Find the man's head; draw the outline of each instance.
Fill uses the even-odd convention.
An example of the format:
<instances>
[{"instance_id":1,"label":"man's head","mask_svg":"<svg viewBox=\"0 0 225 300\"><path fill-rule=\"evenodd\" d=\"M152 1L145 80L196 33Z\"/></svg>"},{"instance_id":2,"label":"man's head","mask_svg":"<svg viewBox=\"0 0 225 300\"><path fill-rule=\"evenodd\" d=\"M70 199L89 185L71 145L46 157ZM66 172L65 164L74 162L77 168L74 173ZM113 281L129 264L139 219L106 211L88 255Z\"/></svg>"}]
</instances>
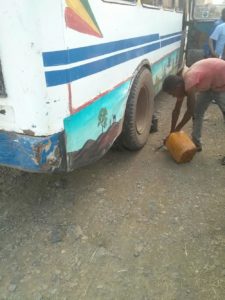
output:
<instances>
[{"instance_id":1,"label":"man's head","mask_svg":"<svg viewBox=\"0 0 225 300\"><path fill-rule=\"evenodd\" d=\"M167 93L173 96L174 97L180 98L185 96L185 90L184 81L182 77L175 75L170 75L166 77L163 83L162 90Z\"/></svg>"},{"instance_id":2,"label":"man's head","mask_svg":"<svg viewBox=\"0 0 225 300\"><path fill-rule=\"evenodd\" d=\"M221 12L221 18L223 21L224 23L225 21L225 7Z\"/></svg>"}]
</instances>

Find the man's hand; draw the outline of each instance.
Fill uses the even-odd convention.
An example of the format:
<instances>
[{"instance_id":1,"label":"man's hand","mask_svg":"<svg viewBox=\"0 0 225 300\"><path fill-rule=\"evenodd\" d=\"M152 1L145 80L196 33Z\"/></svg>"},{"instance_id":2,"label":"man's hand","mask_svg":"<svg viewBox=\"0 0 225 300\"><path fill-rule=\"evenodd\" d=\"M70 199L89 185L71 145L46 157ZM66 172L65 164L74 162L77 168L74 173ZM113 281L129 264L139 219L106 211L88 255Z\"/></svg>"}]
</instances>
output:
<instances>
[{"instance_id":1,"label":"man's hand","mask_svg":"<svg viewBox=\"0 0 225 300\"><path fill-rule=\"evenodd\" d=\"M208 43L209 47L212 57L219 58L219 55L215 52L214 45L215 44L213 44L215 40L216 43L216 40L211 39L213 38L209 38Z\"/></svg>"},{"instance_id":2,"label":"man's hand","mask_svg":"<svg viewBox=\"0 0 225 300\"><path fill-rule=\"evenodd\" d=\"M182 119L179 124L175 127L174 131L180 131L184 126L191 118L193 116L194 116L195 97L195 91L193 90L194 91L190 91L187 97L187 109Z\"/></svg>"},{"instance_id":3,"label":"man's hand","mask_svg":"<svg viewBox=\"0 0 225 300\"><path fill-rule=\"evenodd\" d=\"M165 146L168 138L169 138L170 134L166 136L167 137L163 139L163 143ZM172 132L171 131L171 133L172 133Z\"/></svg>"}]
</instances>

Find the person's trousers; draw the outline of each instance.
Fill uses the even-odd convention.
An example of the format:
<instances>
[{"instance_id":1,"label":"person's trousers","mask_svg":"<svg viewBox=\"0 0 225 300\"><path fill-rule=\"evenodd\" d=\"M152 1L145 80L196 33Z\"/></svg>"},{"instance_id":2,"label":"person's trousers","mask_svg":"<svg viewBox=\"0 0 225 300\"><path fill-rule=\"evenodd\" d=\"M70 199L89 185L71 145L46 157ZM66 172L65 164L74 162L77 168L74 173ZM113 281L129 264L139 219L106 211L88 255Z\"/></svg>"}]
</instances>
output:
<instances>
[{"instance_id":1,"label":"person's trousers","mask_svg":"<svg viewBox=\"0 0 225 300\"><path fill-rule=\"evenodd\" d=\"M210 90L203 92L199 92L196 96L196 100L193 119L193 130L192 135L193 141L200 144L201 142L201 137L202 127L204 115L212 100L215 100L223 114L224 120L225 118L225 92L217 92Z\"/></svg>"}]
</instances>

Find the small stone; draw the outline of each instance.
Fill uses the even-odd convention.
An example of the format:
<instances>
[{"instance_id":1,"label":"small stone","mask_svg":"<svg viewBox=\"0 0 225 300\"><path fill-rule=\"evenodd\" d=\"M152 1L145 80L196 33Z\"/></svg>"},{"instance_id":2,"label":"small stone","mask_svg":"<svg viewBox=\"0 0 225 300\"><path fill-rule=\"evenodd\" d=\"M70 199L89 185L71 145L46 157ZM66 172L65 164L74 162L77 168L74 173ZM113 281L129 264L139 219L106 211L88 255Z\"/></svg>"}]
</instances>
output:
<instances>
[{"instance_id":1,"label":"small stone","mask_svg":"<svg viewBox=\"0 0 225 300\"><path fill-rule=\"evenodd\" d=\"M103 289L103 285L99 285L98 284L97 289Z\"/></svg>"},{"instance_id":2,"label":"small stone","mask_svg":"<svg viewBox=\"0 0 225 300\"><path fill-rule=\"evenodd\" d=\"M107 250L104 246L100 246L97 252L96 253L96 257L100 257L109 256L110 254L108 250L107 252Z\"/></svg>"},{"instance_id":3,"label":"small stone","mask_svg":"<svg viewBox=\"0 0 225 300\"><path fill-rule=\"evenodd\" d=\"M80 226L78 226L80 225L76 226L74 234L75 234L75 238L76 240L82 237L83 236L83 232Z\"/></svg>"},{"instance_id":4,"label":"small stone","mask_svg":"<svg viewBox=\"0 0 225 300\"><path fill-rule=\"evenodd\" d=\"M51 233L50 240L53 244L57 243L62 242L64 235L64 234L63 230L59 227L55 227L55 229L54 227Z\"/></svg>"},{"instance_id":5,"label":"small stone","mask_svg":"<svg viewBox=\"0 0 225 300\"><path fill-rule=\"evenodd\" d=\"M6 210L3 214L3 218L6 218L8 215L8 211Z\"/></svg>"},{"instance_id":6,"label":"small stone","mask_svg":"<svg viewBox=\"0 0 225 300\"><path fill-rule=\"evenodd\" d=\"M179 273L175 272L174 271L171 275L173 279L178 279L180 277Z\"/></svg>"},{"instance_id":7,"label":"small stone","mask_svg":"<svg viewBox=\"0 0 225 300\"><path fill-rule=\"evenodd\" d=\"M105 192L107 190L104 188L99 188L95 191L99 194L101 194Z\"/></svg>"},{"instance_id":8,"label":"small stone","mask_svg":"<svg viewBox=\"0 0 225 300\"><path fill-rule=\"evenodd\" d=\"M35 297L35 300L44 300L43 296L39 294Z\"/></svg>"},{"instance_id":9,"label":"small stone","mask_svg":"<svg viewBox=\"0 0 225 300\"><path fill-rule=\"evenodd\" d=\"M220 227L215 228L216 231L221 231L223 229Z\"/></svg>"},{"instance_id":10,"label":"small stone","mask_svg":"<svg viewBox=\"0 0 225 300\"><path fill-rule=\"evenodd\" d=\"M214 263L216 267L218 267L222 264L221 263L219 260L215 259Z\"/></svg>"},{"instance_id":11,"label":"small stone","mask_svg":"<svg viewBox=\"0 0 225 300\"><path fill-rule=\"evenodd\" d=\"M10 292L13 292L17 289L17 285L15 284L10 284L9 288L8 288Z\"/></svg>"},{"instance_id":12,"label":"small stone","mask_svg":"<svg viewBox=\"0 0 225 300\"><path fill-rule=\"evenodd\" d=\"M74 288L74 287L78 286L78 282L76 281L69 283L70 288Z\"/></svg>"},{"instance_id":13,"label":"small stone","mask_svg":"<svg viewBox=\"0 0 225 300\"><path fill-rule=\"evenodd\" d=\"M140 256L140 255L143 250L144 246L140 244L135 247L134 257L136 257Z\"/></svg>"},{"instance_id":14,"label":"small stone","mask_svg":"<svg viewBox=\"0 0 225 300\"><path fill-rule=\"evenodd\" d=\"M57 188L63 188L61 189L65 188L66 184L66 180L65 179L61 179L59 180L54 182L54 186Z\"/></svg>"},{"instance_id":15,"label":"small stone","mask_svg":"<svg viewBox=\"0 0 225 300\"><path fill-rule=\"evenodd\" d=\"M53 289L53 291L52 289L50 293L53 295L55 295L57 293L57 289Z\"/></svg>"},{"instance_id":16,"label":"small stone","mask_svg":"<svg viewBox=\"0 0 225 300\"><path fill-rule=\"evenodd\" d=\"M49 287L45 284L43 284L42 287L43 290L47 290L48 288Z\"/></svg>"},{"instance_id":17,"label":"small stone","mask_svg":"<svg viewBox=\"0 0 225 300\"><path fill-rule=\"evenodd\" d=\"M72 236L76 239L74 240L77 240L83 237L84 235L82 230L80 226L78 225L70 225L67 230L67 234Z\"/></svg>"},{"instance_id":18,"label":"small stone","mask_svg":"<svg viewBox=\"0 0 225 300\"><path fill-rule=\"evenodd\" d=\"M61 186L61 185L60 181L57 181L54 183L55 187L60 188Z\"/></svg>"},{"instance_id":19,"label":"small stone","mask_svg":"<svg viewBox=\"0 0 225 300\"><path fill-rule=\"evenodd\" d=\"M82 241L87 241L88 239L88 237L84 235L83 237L82 235Z\"/></svg>"}]
</instances>

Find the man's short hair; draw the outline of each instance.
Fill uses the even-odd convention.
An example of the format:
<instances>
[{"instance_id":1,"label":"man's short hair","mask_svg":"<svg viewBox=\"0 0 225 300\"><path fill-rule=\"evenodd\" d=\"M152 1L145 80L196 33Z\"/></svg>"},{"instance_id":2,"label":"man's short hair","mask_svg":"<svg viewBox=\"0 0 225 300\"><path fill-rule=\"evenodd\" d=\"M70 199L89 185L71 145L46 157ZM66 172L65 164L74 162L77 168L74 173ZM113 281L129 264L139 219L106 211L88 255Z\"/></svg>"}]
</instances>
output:
<instances>
[{"instance_id":1,"label":"man's short hair","mask_svg":"<svg viewBox=\"0 0 225 300\"><path fill-rule=\"evenodd\" d=\"M183 78L179 76L175 75L170 75L166 77L164 81L162 86L162 90L165 92L170 92L176 89L177 85L184 83L183 82Z\"/></svg>"}]
</instances>

